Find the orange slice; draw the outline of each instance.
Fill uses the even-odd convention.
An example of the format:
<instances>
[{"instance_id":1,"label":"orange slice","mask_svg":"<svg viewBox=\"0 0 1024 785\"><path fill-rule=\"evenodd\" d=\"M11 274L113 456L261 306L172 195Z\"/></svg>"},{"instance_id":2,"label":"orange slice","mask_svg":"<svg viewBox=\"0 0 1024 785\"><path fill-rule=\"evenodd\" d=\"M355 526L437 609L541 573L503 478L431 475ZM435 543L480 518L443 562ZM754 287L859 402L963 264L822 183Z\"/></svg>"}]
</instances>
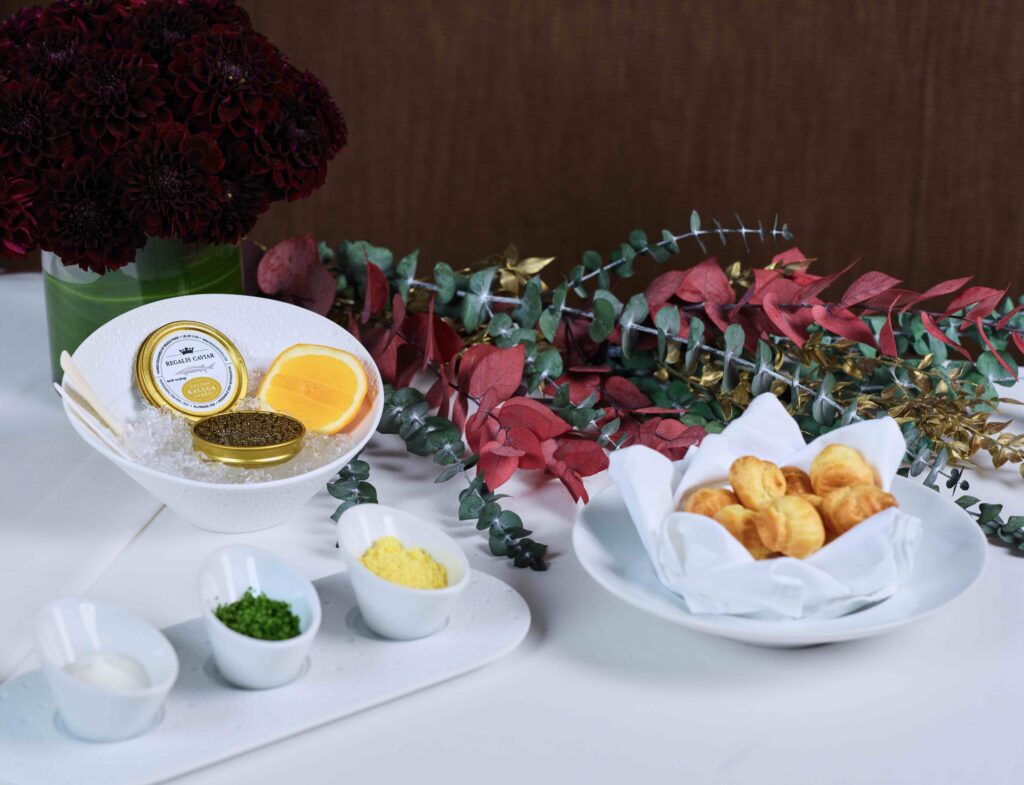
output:
<instances>
[{"instance_id":1,"label":"orange slice","mask_svg":"<svg viewBox=\"0 0 1024 785\"><path fill-rule=\"evenodd\" d=\"M262 405L276 411L290 415L300 420L309 431L330 434L336 434L356 417L367 393L367 376L359 360L353 354L328 346L305 344L297 344L280 353L270 366L259 388L257 396Z\"/></svg>"}]
</instances>

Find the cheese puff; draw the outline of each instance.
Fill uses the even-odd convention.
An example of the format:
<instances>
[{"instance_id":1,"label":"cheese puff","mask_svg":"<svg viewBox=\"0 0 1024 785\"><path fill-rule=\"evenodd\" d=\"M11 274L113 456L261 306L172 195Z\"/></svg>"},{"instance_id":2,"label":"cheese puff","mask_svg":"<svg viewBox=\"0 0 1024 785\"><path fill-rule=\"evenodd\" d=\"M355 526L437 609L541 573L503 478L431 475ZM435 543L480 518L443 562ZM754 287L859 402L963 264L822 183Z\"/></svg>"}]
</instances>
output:
<instances>
[{"instance_id":1,"label":"cheese puff","mask_svg":"<svg viewBox=\"0 0 1024 785\"><path fill-rule=\"evenodd\" d=\"M828 446L814 458L810 468L810 478L815 493L821 497L838 488L855 485L870 485L876 483L874 470L859 451L846 445L834 444Z\"/></svg>"},{"instance_id":2,"label":"cheese puff","mask_svg":"<svg viewBox=\"0 0 1024 785\"><path fill-rule=\"evenodd\" d=\"M786 494L786 481L779 467L773 463L762 460L754 456L743 456L734 461L729 470L729 480L739 501L747 508L755 510Z\"/></svg>"},{"instance_id":3,"label":"cheese puff","mask_svg":"<svg viewBox=\"0 0 1024 785\"><path fill-rule=\"evenodd\" d=\"M827 528L833 538L841 535L869 517L890 507L898 506L898 502L893 495L871 484L861 484L839 488L827 494L823 499L822 514Z\"/></svg>"},{"instance_id":4,"label":"cheese puff","mask_svg":"<svg viewBox=\"0 0 1024 785\"><path fill-rule=\"evenodd\" d=\"M703 515L713 518L719 510L730 505L738 504L737 496L727 488L700 488L689 495L684 505L683 511Z\"/></svg>"},{"instance_id":5,"label":"cheese puff","mask_svg":"<svg viewBox=\"0 0 1024 785\"><path fill-rule=\"evenodd\" d=\"M796 558L803 559L821 548L825 540L825 529L820 515L808 501L798 496L783 496L763 507L755 513L755 523L762 542L773 551Z\"/></svg>"},{"instance_id":6,"label":"cheese puff","mask_svg":"<svg viewBox=\"0 0 1024 785\"><path fill-rule=\"evenodd\" d=\"M786 493L790 495L809 494L813 494L814 490L809 475L799 468L792 466L782 466L781 471L785 480L787 489Z\"/></svg>"},{"instance_id":7,"label":"cheese puff","mask_svg":"<svg viewBox=\"0 0 1024 785\"><path fill-rule=\"evenodd\" d=\"M723 508L714 516L716 521L729 531L748 551L754 559L759 560L767 558L773 554L762 542L754 519L756 513L738 504L734 504Z\"/></svg>"}]
</instances>

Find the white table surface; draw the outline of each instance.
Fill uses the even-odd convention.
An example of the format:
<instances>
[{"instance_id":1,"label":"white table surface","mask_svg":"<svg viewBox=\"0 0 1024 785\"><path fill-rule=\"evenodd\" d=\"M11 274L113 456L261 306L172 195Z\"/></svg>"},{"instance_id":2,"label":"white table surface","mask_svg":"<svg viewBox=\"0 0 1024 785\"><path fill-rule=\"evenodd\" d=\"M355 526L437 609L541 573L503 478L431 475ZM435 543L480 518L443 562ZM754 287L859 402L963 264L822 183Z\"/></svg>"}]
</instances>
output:
<instances>
[{"instance_id":1,"label":"white table surface","mask_svg":"<svg viewBox=\"0 0 1024 785\"><path fill-rule=\"evenodd\" d=\"M488 555L483 538L455 517L457 485L433 485L433 463L404 453L396 437L377 436L366 455L381 499L441 524L463 542L473 567L499 577L518 589L530 605L534 623L526 642L509 657L480 671L174 781L183 785L265 785L358 782L642 782L943 785L1019 783L1024 775L1024 751L1018 725L1024 710L1024 681L1020 668L1024 642L1024 559L994 546L981 581L950 608L907 629L865 641L797 650L756 649L676 628L631 608L602 591L583 571L571 551L570 532L576 509L560 486L531 477L510 482L508 504L554 555L547 573L524 572ZM340 570L327 494L320 494L294 519L276 529L238 537L194 530L130 483L115 467L92 455L63 419L57 397L50 389L41 280L35 273L0 276L0 353L6 369L0 384L0 674L34 668L34 657L21 650L31 612L65 588L119 603L163 627L197 615L195 575L207 553L228 542L242 541L277 551L313 579ZM1013 469L976 478L971 493L1024 513L1019 477ZM89 552L96 564L54 574L46 567L80 548ZM593 494L609 482L601 475L587 484Z\"/></svg>"}]
</instances>

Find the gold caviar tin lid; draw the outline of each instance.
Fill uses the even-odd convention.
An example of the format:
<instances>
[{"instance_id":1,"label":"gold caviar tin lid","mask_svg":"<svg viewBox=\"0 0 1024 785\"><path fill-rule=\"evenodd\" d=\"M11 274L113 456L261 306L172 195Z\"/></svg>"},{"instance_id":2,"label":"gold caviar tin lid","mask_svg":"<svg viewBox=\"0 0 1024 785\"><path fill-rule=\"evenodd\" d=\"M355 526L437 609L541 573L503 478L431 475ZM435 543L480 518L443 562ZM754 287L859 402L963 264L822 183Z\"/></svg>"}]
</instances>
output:
<instances>
[{"instance_id":1,"label":"gold caviar tin lid","mask_svg":"<svg viewBox=\"0 0 1024 785\"><path fill-rule=\"evenodd\" d=\"M187 320L168 323L151 332L142 343L136 356L135 377L141 392L149 403L158 407L167 407L192 421L230 410L245 397L248 386L248 372L242 355L229 338L215 328L200 322Z\"/></svg>"},{"instance_id":2,"label":"gold caviar tin lid","mask_svg":"<svg viewBox=\"0 0 1024 785\"><path fill-rule=\"evenodd\" d=\"M255 410L228 412L201 419L192 426L193 447L208 458L236 468L259 468L273 466L291 460L301 449L306 430L300 420L281 413Z\"/></svg>"}]
</instances>

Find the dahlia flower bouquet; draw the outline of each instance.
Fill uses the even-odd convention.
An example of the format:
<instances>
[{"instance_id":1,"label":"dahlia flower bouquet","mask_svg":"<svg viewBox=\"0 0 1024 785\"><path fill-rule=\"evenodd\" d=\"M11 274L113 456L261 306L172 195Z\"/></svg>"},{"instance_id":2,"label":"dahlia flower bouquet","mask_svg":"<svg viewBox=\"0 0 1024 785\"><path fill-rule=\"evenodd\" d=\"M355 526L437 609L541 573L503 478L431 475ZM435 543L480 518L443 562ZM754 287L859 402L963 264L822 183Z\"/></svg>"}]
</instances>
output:
<instances>
[{"instance_id":1,"label":"dahlia flower bouquet","mask_svg":"<svg viewBox=\"0 0 1024 785\"><path fill-rule=\"evenodd\" d=\"M65 262L101 273L130 263L149 236L205 243L231 243L247 233L272 201L302 199L324 183L327 164L346 144L346 128L342 115L318 77L295 68L281 51L253 29L248 14L231 0L59 0L44 8L25 8L0 24L0 255L21 256L38 247L54 252Z\"/></svg>"}]
</instances>

